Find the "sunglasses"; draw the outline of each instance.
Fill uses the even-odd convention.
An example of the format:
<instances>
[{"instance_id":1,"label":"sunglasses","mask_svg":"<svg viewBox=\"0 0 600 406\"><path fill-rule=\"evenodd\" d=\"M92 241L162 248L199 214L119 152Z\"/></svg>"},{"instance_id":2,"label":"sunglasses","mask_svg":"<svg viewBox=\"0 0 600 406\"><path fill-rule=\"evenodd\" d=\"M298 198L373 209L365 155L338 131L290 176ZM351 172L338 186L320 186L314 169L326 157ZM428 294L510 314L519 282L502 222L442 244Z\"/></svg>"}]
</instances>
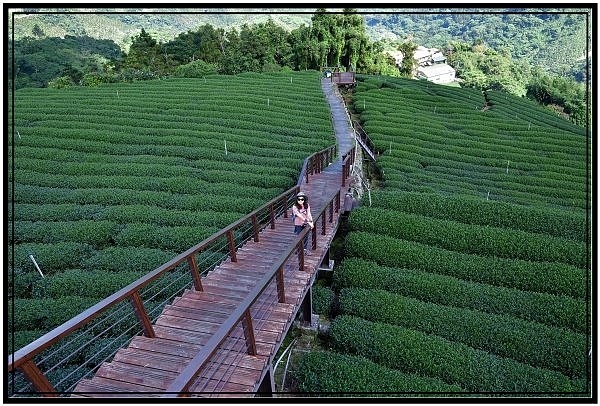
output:
<instances>
[{"instance_id":1,"label":"sunglasses","mask_svg":"<svg viewBox=\"0 0 600 406\"><path fill-rule=\"evenodd\" d=\"M297 200L303 200L301 201L306 200L304 198L300 197L301 198L297 198Z\"/></svg>"}]
</instances>

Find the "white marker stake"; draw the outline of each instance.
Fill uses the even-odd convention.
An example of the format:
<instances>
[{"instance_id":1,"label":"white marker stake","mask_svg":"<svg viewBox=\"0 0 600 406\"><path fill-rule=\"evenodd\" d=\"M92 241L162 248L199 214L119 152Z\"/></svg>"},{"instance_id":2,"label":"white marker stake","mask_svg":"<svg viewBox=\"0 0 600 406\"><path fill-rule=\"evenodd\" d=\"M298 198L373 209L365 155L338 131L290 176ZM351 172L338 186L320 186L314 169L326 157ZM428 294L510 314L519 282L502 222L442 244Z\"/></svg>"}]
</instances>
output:
<instances>
[{"instance_id":1,"label":"white marker stake","mask_svg":"<svg viewBox=\"0 0 600 406\"><path fill-rule=\"evenodd\" d=\"M32 254L29 254L29 258L31 259L35 266L38 271L42 277L42 278L46 278L45 277L36 261Z\"/></svg>"}]
</instances>

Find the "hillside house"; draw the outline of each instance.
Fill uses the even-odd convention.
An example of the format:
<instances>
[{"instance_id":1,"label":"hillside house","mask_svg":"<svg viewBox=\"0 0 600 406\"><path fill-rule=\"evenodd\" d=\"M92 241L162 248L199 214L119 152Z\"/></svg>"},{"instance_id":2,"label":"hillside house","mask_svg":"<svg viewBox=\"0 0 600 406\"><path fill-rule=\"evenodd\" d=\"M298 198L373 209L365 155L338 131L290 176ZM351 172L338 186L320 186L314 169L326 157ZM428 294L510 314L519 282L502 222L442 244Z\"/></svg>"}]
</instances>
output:
<instances>
[{"instance_id":1,"label":"hillside house","mask_svg":"<svg viewBox=\"0 0 600 406\"><path fill-rule=\"evenodd\" d=\"M449 83L455 81L455 70L450 66L444 63L438 63L427 66L420 66L416 71L416 79L424 79L436 83L440 84Z\"/></svg>"},{"instance_id":2,"label":"hillside house","mask_svg":"<svg viewBox=\"0 0 600 406\"><path fill-rule=\"evenodd\" d=\"M453 82L456 78L455 76L456 72L450 65L446 64L446 57L438 49L419 46L414 52L413 56L418 66L415 73L415 78L428 80L440 84ZM402 64L403 54L399 51L388 51L388 53L395 61L397 67L400 68Z\"/></svg>"}]
</instances>

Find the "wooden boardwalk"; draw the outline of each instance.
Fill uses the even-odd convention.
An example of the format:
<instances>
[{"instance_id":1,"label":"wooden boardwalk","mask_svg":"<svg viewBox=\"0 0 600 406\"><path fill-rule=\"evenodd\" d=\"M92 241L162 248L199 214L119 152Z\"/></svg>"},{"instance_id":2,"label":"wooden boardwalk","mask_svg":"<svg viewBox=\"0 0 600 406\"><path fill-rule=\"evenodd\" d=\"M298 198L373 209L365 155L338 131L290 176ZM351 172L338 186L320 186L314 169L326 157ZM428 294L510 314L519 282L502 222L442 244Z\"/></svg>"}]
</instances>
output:
<instances>
[{"instance_id":1,"label":"wooden boardwalk","mask_svg":"<svg viewBox=\"0 0 600 406\"><path fill-rule=\"evenodd\" d=\"M275 220L275 228L264 228L259 234L259 241L250 240L237 250L235 263L228 259L202 279L203 291L189 290L166 307L153 326L155 337L136 336L127 348L119 350L111 362L104 363L92 378L79 381L72 397L150 397L173 396L214 397L252 397L259 393L270 393L275 390L272 371L273 359L286 335L299 314L309 324L311 319L311 288L323 259L328 259L329 246L336 232L343 209L337 211L330 211L328 224L323 235L319 235L316 248L309 256L292 255L283 267L283 285L272 281L250 308L251 325L242 323L229 333L184 392L169 392L186 368L198 355L253 288L276 263L281 254L292 249L299 239L294 233L291 219L281 216ZM321 172L303 180L299 187L307 193L313 216L325 208L331 195L338 191L342 204L349 188L347 182L342 186L343 168L342 157L354 147L353 129L336 86L326 79L322 79L322 88L331 108L331 115L338 147L339 158ZM255 348L248 348L248 335L255 344ZM280 296L280 286L285 286L284 301ZM320 228L320 222L316 221L315 229Z\"/></svg>"},{"instance_id":2,"label":"wooden boardwalk","mask_svg":"<svg viewBox=\"0 0 600 406\"><path fill-rule=\"evenodd\" d=\"M154 324L155 337L135 336L129 346L118 351L112 361L103 364L91 379L84 379L76 386L73 397L129 397L164 396L175 380L254 287L274 265L281 253L298 243L298 237L294 234L291 219L282 216L276 219L274 230L268 227L260 232L259 242L250 240L237 251L237 262L225 261L202 279L203 291L188 290L166 307ZM298 256L293 255L284 268L285 302L279 300L276 283L271 283L250 309L252 322L251 328L256 344L255 354L250 356L243 326L236 327L213 355L186 392L186 396L234 397L253 396L257 393L274 391L272 372L273 358L299 312L308 310L305 303L322 261L327 255L329 245L335 234L342 209L335 214L325 234L319 236L317 248L304 258L304 269L299 268ZM348 187L341 187L342 163L338 160L301 187L308 195L313 214L321 210L327 197L338 190L345 196ZM310 315L304 315L306 319L310 320Z\"/></svg>"}]
</instances>

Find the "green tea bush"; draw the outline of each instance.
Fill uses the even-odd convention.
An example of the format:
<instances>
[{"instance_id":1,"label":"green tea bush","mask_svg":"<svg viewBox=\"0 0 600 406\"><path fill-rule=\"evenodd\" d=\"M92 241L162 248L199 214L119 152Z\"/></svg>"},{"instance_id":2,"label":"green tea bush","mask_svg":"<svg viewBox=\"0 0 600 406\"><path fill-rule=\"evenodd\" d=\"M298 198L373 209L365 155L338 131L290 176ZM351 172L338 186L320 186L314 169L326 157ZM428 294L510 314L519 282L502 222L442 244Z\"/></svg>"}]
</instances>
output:
<instances>
[{"instance_id":1,"label":"green tea bush","mask_svg":"<svg viewBox=\"0 0 600 406\"><path fill-rule=\"evenodd\" d=\"M353 288L382 289L427 302L481 311L494 314L510 316L559 328L565 328L577 333L588 334L588 322L589 314L584 300L544 293L531 292L479 283L466 281L450 276L411 269L394 268L381 266L374 262L356 258L347 258L335 269L333 287L337 292L346 287Z\"/></svg>"},{"instance_id":2,"label":"green tea bush","mask_svg":"<svg viewBox=\"0 0 600 406\"><path fill-rule=\"evenodd\" d=\"M36 204L18 203L14 205L15 209L15 221L67 221L90 220L95 218L105 207L101 205L80 205L71 203L55 204Z\"/></svg>"},{"instance_id":3,"label":"green tea bush","mask_svg":"<svg viewBox=\"0 0 600 406\"><path fill-rule=\"evenodd\" d=\"M167 251L182 252L202 241L221 229L214 227L197 227L183 226L171 227L157 226L150 224L130 223L122 229L120 233L115 236L114 240L120 247L133 246L161 249Z\"/></svg>"},{"instance_id":4,"label":"green tea bush","mask_svg":"<svg viewBox=\"0 0 600 406\"><path fill-rule=\"evenodd\" d=\"M467 281L478 282L528 291L570 296L576 298L586 297L588 291L586 278L583 270L566 264L539 262L490 257L455 252L414 242L401 240L378 234L354 231L348 234L346 241L346 256L357 257L373 261L385 266L417 269L456 277Z\"/></svg>"},{"instance_id":5,"label":"green tea bush","mask_svg":"<svg viewBox=\"0 0 600 406\"><path fill-rule=\"evenodd\" d=\"M111 271L101 270L70 269L43 279L37 279L33 285L33 291L32 296L36 298L52 298L57 299L63 296L73 296L94 298L100 300L109 296L147 273L146 271L141 270L129 272L120 272L116 273Z\"/></svg>"},{"instance_id":6,"label":"green tea bush","mask_svg":"<svg viewBox=\"0 0 600 406\"><path fill-rule=\"evenodd\" d=\"M463 390L457 385L448 384L439 379L421 376L417 373L406 373L387 368L362 357L348 355L327 351L311 351L302 355L293 374L298 383L298 392L316 394L323 393L326 397L327 393L341 395L358 396L362 395L375 396L391 396L397 394L421 396L450 392L462 392Z\"/></svg>"},{"instance_id":7,"label":"green tea bush","mask_svg":"<svg viewBox=\"0 0 600 406\"><path fill-rule=\"evenodd\" d=\"M587 341L584 335L511 317L426 302L377 289L346 288L340 292L340 312L372 321L396 325L434 335L497 355L535 366L558 371L571 378L585 378L588 355Z\"/></svg>"},{"instance_id":8,"label":"green tea bush","mask_svg":"<svg viewBox=\"0 0 600 406\"><path fill-rule=\"evenodd\" d=\"M14 246L14 267L24 270L28 270L37 271L29 255L32 254L37 263L45 275L53 274L69 268L79 268L94 252L92 247L87 244L72 242L58 242L54 243L27 243ZM13 258L9 257L9 264Z\"/></svg>"},{"instance_id":9,"label":"green tea bush","mask_svg":"<svg viewBox=\"0 0 600 406\"><path fill-rule=\"evenodd\" d=\"M83 269L97 270L101 270L113 272L134 272L138 271L148 272L167 262L171 259L176 256L176 253L157 249L137 247L110 247L99 251L85 260L83 264Z\"/></svg>"},{"instance_id":10,"label":"green tea bush","mask_svg":"<svg viewBox=\"0 0 600 406\"><path fill-rule=\"evenodd\" d=\"M463 223L516 229L533 233L545 234L584 242L588 240L589 228L586 224L586 219L584 215L563 210L548 208L536 208L496 201L488 201L467 196L449 196L441 194L410 192L391 190L379 190L372 193L372 206L435 218L451 220Z\"/></svg>"},{"instance_id":11,"label":"green tea bush","mask_svg":"<svg viewBox=\"0 0 600 406\"><path fill-rule=\"evenodd\" d=\"M77 221L39 221L35 222L27 221L16 221L14 224L14 239L13 243L23 243L28 242L45 243L68 242L87 244L97 249L100 249L111 244L115 235L120 227L117 223L109 221L97 220L79 220Z\"/></svg>"},{"instance_id":12,"label":"green tea bush","mask_svg":"<svg viewBox=\"0 0 600 406\"><path fill-rule=\"evenodd\" d=\"M7 335L8 345L7 350L11 354L19 349L32 342L44 335L46 331L38 329L39 330L31 330L9 331Z\"/></svg>"},{"instance_id":13,"label":"green tea bush","mask_svg":"<svg viewBox=\"0 0 600 406\"><path fill-rule=\"evenodd\" d=\"M408 373L414 373L440 379L449 384L455 384L470 392L492 392L498 394L504 393L537 394L541 392L558 394L562 393L583 391L579 381L571 380L564 375L557 372L535 367L506 358L496 356L460 343L449 341L437 336L383 323L375 323L351 316L338 316L331 324L331 340L334 351L365 357L381 365Z\"/></svg>"},{"instance_id":14,"label":"green tea bush","mask_svg":"<svg viewBox=\"0 0 600 406\"><path fill-rule=\"evenodd\" d=\"M36 330L40 329L47 331L61 324L75 316L96 303L96 299L87 297L64 296L54 299L45 298L43 299L16 299L8 304L8 312L13 316L8 318L8 322L9 330L13 331L30 330Z\"/></svg>"},{"instance_id":15,"label":"green tea bush","mask_svg":"<svg viewBox=\"0 0 600 406\"><path fill-rule=\"evenodd\" d=\"M573 265L584 269L588 261L587 254L587 247L586 243L509 229L460 223L452 220L440 219L376 207L361 207L352 211L349 217L349 225L350 229L380 234L399 239L414 241L432 246L440 247L451 251L482 255L542 262L560 262Z\"/></svg>"},{"instance_id":16,"label":"green tea bush","mask_svg":"<svg viewBox=\"0 0 600 406\"><path fill-rule=\"evenodd\" d=\"M329 288L318 285L313 285L312 289L312 300L313 312L319 315L323 315L327 317L331 317L332 312L335 298L334 292Z\"/></svg>"}]
</instances>

